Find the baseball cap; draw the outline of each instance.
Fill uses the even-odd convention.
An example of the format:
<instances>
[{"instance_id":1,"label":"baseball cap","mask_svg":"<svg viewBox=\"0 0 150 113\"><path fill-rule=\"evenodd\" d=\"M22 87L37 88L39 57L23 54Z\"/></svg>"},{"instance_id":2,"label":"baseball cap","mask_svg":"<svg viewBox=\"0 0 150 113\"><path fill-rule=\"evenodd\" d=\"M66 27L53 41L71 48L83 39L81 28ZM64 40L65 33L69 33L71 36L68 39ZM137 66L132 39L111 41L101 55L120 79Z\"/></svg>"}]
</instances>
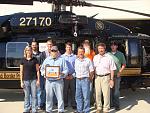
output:
<instances>
[{"instance_id":1,"label":"baseball cap","mask_svg":"<svg viewBox=\"0 0 150 113\"><path fill-rule=\"evenodd\" d=\"M52 50L57 51L58 51L58 47L56 46L52 46L51 48L51 52Z\"/></svg>"}]
</instances>

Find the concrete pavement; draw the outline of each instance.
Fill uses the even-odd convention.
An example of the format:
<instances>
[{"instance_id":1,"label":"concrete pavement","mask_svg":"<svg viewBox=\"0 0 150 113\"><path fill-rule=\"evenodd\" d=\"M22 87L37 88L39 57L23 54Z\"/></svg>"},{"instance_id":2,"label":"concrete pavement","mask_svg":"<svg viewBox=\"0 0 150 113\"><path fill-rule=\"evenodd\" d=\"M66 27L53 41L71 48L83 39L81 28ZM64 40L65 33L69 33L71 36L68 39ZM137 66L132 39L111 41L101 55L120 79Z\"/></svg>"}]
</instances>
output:
<instances>
[{"instance_id":1,"label":"concrete pavement","mask_svg":"<svg viewBox=\"0 0 150 113\"><path fill-rule=\"evenodd\" d=\"M116 112L113 108L112 110L111 108L110 113L150 113L150 88L146 89L143 88L139 89L138 89L134 92L129 89L127 90L121 90L121 95L120 99L121 105L121 110ZM23 100L24 96L23 95L23 91L20 89L0 89L0 113L22 113L23 111ZM67 113L71 113L75 110L73 110L69 107L64 111ZM91 113L95 113L95 111L94 107L91 107ZM54 111L54 113L57 113L57 110L55 106ZM45 112L39 111L39 113L43 113Z\"/></svg>"}]
</instances>

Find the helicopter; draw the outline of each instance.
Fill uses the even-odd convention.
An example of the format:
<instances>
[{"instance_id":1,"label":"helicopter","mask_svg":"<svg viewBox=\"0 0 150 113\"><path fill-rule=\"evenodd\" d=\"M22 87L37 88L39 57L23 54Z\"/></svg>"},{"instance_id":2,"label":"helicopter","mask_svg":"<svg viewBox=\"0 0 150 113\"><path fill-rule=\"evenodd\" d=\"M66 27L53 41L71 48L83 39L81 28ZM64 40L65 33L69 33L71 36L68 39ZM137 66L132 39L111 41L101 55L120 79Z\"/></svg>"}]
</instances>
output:
<instances>
[{"instance_id":1,"label":"helicopter","mask_svg":"<svg viewBox=\"0 0 150 113\"><path fill-rule=\"evenodd\" d=\"M47 12L25 13L17 13L10 15L0 16L0 48L1 52L0 57L0 87L5 88L15 88L19 87L19 78L20 80L19 69L20 61L23 56L23 52L24 48L28 45L34 40L39 43L39 50L43 51L44 46L45 42L49 39L55 40L58 47L60 51L60 53L64 53L65 49L65 42L69 41L72 42L73 50L74 50L86 39L90 40L92 46L94 50L99 42L104 42L109 47L110 41L114 40L119 42L119 50L123 52L125 56L127 61L127 65L126 69L122 72L122 83L124 86L135 87L139 87L143 86L145 87L149 86L150 69L148 68L150 65L150 36L144 34L134 33L129 29L121 25L106 20L94 19L94 16L90 17L83 15L77 15L74 13L72 11L73 6L79 6L98 7L105 8L127 12L145 16L150 17L150 14L148 14L116 8L98 5L91 4L84 1L76 0L16 0L0 0L0 4L10 4L29 5L33 5L33 1L47 2L52 4L52 12ZM66 11L66 7L70 7L70 11Z\"/></svg>"}]
</instances>

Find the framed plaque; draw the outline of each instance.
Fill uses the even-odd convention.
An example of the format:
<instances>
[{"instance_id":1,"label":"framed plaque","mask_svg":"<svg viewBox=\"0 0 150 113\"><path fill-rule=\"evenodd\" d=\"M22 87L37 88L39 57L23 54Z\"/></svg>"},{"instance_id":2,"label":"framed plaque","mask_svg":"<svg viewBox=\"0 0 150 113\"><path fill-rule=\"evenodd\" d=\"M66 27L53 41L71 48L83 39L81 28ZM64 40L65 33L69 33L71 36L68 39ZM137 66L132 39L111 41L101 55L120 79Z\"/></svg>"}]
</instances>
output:
<instances>
[{"instance_id":1,"label":"framed plaque","mask_svg":"<svg viewBox=\"0 0 150 113\"><path fill-rule=\"evenodd\" d=\"M46 76L46 77L51 78L58 78L60 74L60 66L46 66L45 70L46 74L45 72Z\"/></svg>"}]
</instances>

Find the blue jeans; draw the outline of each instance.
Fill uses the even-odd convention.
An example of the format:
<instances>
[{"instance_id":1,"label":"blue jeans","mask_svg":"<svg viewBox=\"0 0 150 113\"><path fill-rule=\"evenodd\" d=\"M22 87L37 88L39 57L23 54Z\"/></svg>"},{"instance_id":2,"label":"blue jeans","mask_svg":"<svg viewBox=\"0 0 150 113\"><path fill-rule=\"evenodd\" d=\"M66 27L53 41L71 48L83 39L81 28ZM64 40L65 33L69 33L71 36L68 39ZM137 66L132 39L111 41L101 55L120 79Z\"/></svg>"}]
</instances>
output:
<instances>
[{"instance_id":1,"label":"blue jeans","mask_svg":"<svg viewBox=\"0 0 150 113\"><path fill-rule=\"evenodd\" d=\"M120 91L119 88L120 90L120 85L121 77L115 77L114 80L115 84L113 89L111 89L111 106L118 107L120 106L119 99L120 95Z\"/></svg>"},{"instance_id":2,"label":"blue jeans","mask_svg":"<svg viewBox=\"0 0 150 113\"><path fill-rule=\"evenodd\" d=\"M53 97L55 93L58 103L58 112L64 112L64 108L63 93L63 88L64 84L63 79L60 80L53 80L55 81L50 80L46 80L46 87L45 85L46 89L46 112L48 112L52 113L53 103Z\"/></svg>"},{"instance_id":3,"label":"blue jeans","mask_svg":"<svg viewBox=\"0 0 150 113\"><path fill-rule=\"evenodd\" d=\"M90 111L90 82L89 78L83 78L82 80L76 79L76 97L75 95L77 106L77 111L80 112L89 113Z\"/></svg>"},{"instance_id":4,"label":"blue jeans","mask_svg":"<svg viewBox=\"0 0 150 113\"><path fill-rule=\"evenodd\" d=\"M36 99L37 101L36 93L36 89L37 91L36 86L36 80L26 80L28 81L23 81L24 83L24 91L25 95L24 100L24 112L29 112L30 110L30 96L31 94L32 102L32 113L35 113L36 111Z\"/></svg>"},{"instance_id":5,"label":"blue jeans","mask_svg":"<svg viewBox=\"0 0 150 113\"><path fill-rule=\"evenodd\" d=\"M40 85L37 89L37 106L39 107L43 107L45 105L46 97L45 84L45 78L42 76L40 76Z\"/></svg>"}]
</instances>

